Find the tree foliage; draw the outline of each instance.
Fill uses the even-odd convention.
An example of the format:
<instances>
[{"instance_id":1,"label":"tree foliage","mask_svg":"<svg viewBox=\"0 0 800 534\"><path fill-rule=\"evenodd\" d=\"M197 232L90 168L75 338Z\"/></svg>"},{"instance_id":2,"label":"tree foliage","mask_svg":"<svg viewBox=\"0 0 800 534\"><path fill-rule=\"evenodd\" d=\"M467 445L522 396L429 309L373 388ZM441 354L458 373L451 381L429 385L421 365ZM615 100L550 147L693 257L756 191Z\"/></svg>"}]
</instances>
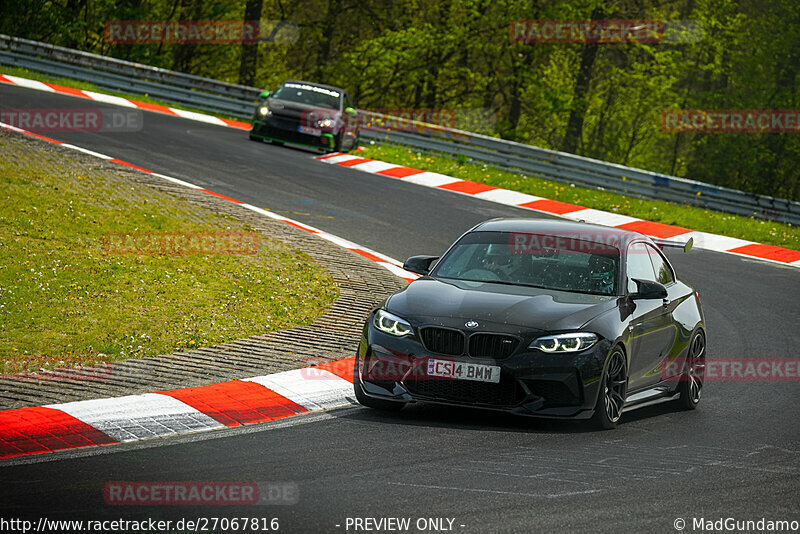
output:
<instances>
[{"instance_id":1,"label":"tree foliage","mask_svg":"<svg viewBox=\"0 0 800 534\"><path fill-rule=\"evenodd\" d=\"M352 93L360 107L380 109L413 108L456 110L460 127L509 139L744 190L800 200L800 133L668 133L660 127L660 114L669 109L800 109L800 4L795 0L567 0L557 3L540 0L237 0L5 0L0 5L0 32L237 83L244 83L272 89L288 77L341 85ZM107 20L245 20L254 17L267 21L288 20L297 27L296 40L263 42L256 45L166 44L130 45L107 43L102 36ZM591 19L652 19L693 23L688 38L651 43L519 43L509 39L509 24L516 20L582 20Z\"/></svg>"}]
</instances>

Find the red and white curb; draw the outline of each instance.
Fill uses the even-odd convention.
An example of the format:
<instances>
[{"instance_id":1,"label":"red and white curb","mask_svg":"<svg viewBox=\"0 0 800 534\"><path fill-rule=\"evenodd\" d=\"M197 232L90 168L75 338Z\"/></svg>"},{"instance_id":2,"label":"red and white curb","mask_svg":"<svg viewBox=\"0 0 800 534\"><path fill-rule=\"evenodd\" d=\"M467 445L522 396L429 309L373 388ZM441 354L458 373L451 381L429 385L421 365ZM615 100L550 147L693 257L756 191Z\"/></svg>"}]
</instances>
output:
<instances>
[{"instance_id":1,"label":"red and white curb","mask_svg":"<svg viewBox=\"0 0 800 534\"><path fill-rule=\"evenodd\" d=\"M307 412L349 405L352 389L353 357L319 366L240 380L163 392L0 411L0 459L72 448L132 441L274 420ZM299 222L176 178L151 171L118 159L12 126L0 122L0 128L28 135L102 159L126 166L189 188L208 193L237 204L247 209L306 231L367 258L409 283L419 276L404 270L400 262L373 250Z\"/></svg>"},{"instance_id":2,"label":"red and white curb","mask_svg":"<svg viewBox=\"0 0 800 534\"><path fill-rule=\"evenodd\" d=\"M528 209L577 221L583 221L635 231L657 238L682 241L694 238L694 247L733 254L791 266L800 267L800 251L793 250L705 232L694 231L686 228L645 220L535 196L440 174L345 153L334 153L316 158L320 161L392 178L432 188L450 191L501 204Z\"/></svg>"},{"instance_id":3,"label":"red and white curb","mask_svg":"<svg viewBox=\"0 0 800 534\"><path fill-rule=\"evenodd\" d=\"M0 411L0 459L91 446L130 442L271 421L309 412L351 404L354 357L317 366L248 379L147 394L81 401Z\"/></svg>"},{"instance_id":4,"label":"red and white curb","mask_svg":"<svg viewBox=\"0 0 800 534\"><path fill-rule=\"evenodd\" d=\"M215 125L231 127L248 131L252 125L248 123L180 109L95 92L87 90L82 90L20 77L0 73L0 82L36 90L83 98L103 103L160 113Z\"/></svg>"}]
</instances>

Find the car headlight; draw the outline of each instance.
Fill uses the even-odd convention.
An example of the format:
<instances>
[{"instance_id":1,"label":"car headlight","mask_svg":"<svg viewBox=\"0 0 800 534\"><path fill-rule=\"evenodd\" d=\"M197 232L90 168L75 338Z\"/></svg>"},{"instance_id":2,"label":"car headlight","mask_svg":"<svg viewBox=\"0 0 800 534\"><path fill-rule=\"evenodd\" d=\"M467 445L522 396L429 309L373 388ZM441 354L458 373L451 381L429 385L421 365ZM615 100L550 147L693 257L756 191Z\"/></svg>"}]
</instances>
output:
<instances>
[{"instance_id":1,"label":"car headlight","mask_svg":"<svg viewBox=\"0 0 800 534\"><path fill-rule=\"evenodd\" d=\"M567 334L549 335L538 338L530 344L529 348L534 348L548 353L565 352L577 352L585 350L594 345L598 340L598 335L590 333L565 333Z\"/></svg>"},{"instance_id":2,"label":"car headlight","mask_svg":"<svg viewBox=\"0 0 800 534\"><path fill-rule=\"evenodd\" d=\"M317 127L320 128L329 128L334 126L334 120L330 118L324 118L326 119L321 119L316 122Z\"/></svg>"},{"instance_id":3,"label":"car headlight","mask_svg":"<svg viewBox=\"0 0 800 534\"><path fill-rule=\"evenodd\" d=\"M390 313L380 308L374 315L373 323L375 327L383 332L394 336L401 337L406 335L413 334L413 330L411 326L408 322L397 316Z\"/></svg>"},{"instance_id":4,"label":"car headlight","mask_svg":"<svg viewBox=\"0 0 800 534\"><path fill-rule=\"evenodd\" d=\"M269 115L270 111L268 107L266 106L261 106L259 109L259 114L263 116Z\"/></svg>"}]
</instances>

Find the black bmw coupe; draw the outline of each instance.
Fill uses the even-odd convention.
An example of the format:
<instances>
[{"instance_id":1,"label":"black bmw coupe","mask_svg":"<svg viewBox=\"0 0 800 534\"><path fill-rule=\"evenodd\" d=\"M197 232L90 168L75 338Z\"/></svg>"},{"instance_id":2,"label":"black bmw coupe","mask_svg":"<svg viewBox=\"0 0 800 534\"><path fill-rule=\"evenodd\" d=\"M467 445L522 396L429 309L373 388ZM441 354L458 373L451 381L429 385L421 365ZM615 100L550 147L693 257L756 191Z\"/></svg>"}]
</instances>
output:
<instances>
[{"instance_id":1,"label":"black bmw coupe","mask_svg":"<svg viewBox=\"0 0 800 534\"><path fill-rule=\"evenodd\" d=\"M680 280L663 252L664 246L691 248L691 244L652 239L639 233L585 223L528 219L499 219L481 223L460 237L441 257L417 256L407 259L404 268L423 276L390 297L371 313L365 324L354 371L354 393L362 405L389 411L417 401L484 408L537 417L591 419L599 428L614 428L625 410L673 398L683 409L696 409L702 393L706 341L705 322L697 292Z\"/></svg>"}]
</instances>

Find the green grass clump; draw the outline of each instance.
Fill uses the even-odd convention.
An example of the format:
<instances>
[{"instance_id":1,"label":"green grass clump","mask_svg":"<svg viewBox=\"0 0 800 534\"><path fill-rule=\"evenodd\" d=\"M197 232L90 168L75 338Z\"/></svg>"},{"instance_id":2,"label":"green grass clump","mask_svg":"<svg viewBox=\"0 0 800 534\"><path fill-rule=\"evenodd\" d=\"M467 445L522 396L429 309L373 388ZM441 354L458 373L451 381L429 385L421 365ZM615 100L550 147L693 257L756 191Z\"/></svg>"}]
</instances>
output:
<instances>
[{"instance_id":1,"label":"green grass clump","mask_svg":"<svg viewBox=\"0 0 800 534\"><path fill-rule=\"evenodd\" d=\"M20 136L0 134L0 352L4 375L82 363L150 356L220 343L313 322L333 304L339 292L329 273L300 251L259 232L254 254L118 254L106 248L105 236L109 234L243 232L252 230L236 221L132 180L133 171L103 165Z\"/></svg>"}]
</instances>

